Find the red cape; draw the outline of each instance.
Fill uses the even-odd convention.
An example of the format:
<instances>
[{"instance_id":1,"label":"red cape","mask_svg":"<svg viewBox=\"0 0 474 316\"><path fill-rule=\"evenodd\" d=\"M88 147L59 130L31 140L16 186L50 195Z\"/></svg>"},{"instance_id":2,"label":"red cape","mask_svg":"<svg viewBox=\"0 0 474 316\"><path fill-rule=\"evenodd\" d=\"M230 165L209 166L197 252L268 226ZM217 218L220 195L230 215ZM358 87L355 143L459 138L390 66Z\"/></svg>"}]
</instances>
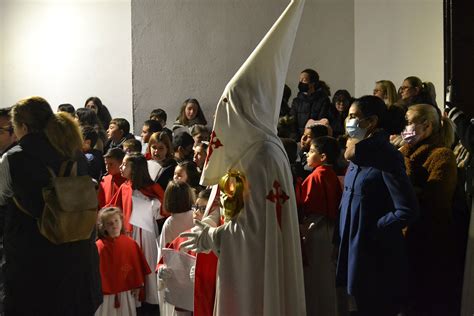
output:
<instances>
[{"instance_id":1,"label":"red cape","mask_svg":"<svg viewBox=\"0 0 474 316\"><path fill-rule=\"evenodd\" d=\"M323 215L334 220L336 219L340 201L342 196L342 189L338 178L332 167L323 165L322 165L315 168L311 174L303 181L301 189L301 198L300 205L302 205L305 215L314 214Z\"/></svg>"},{"instance_id":2,"label":"red cape","mask_svg":"<svg viewBox=\"0 0 474 316\"><path fill-rule=\"evenodd\" d=\"M106 295L114 294L142 287L144 284L144 277L151 272L142 251L134 240L124 235L114 238L107 237L96 241L96 243L100 258L100 269L102 285L102 292Z\"/></svg>"},{"instance_id":3,"label":"red cape","mask_svg":"<svg viewBox=\"0 0 474 316\"><path fill-rule=\"evenodd\" d=\"M127 180L119 174L115 175L107 175L103 177L99 185L98 196L99 206L99 210L105 206L110 203L114 195L118 190L121 185Z\"/></svg>"},{"instance_id":4,"label":"red cape","mask_svg":"<svg viewBox=\"0 0 474 316\"><path fill-rule=\"evenodd\" d=\"M126 181L121 185L109 204L107 206L113 206L120 207L123 212L123 225L126 232L127 233L131 234L133 229L131 224L129 222L133 208L132 203L132 195L133 191L132 186L130 181ZM164 194L162 189L159 184L153 184L149 186L139 190L146 196L150 198L157 198L162 204ZM169 215L164 212L162 207L159 212L163 216Z\"/></svg>"}]
</instances>

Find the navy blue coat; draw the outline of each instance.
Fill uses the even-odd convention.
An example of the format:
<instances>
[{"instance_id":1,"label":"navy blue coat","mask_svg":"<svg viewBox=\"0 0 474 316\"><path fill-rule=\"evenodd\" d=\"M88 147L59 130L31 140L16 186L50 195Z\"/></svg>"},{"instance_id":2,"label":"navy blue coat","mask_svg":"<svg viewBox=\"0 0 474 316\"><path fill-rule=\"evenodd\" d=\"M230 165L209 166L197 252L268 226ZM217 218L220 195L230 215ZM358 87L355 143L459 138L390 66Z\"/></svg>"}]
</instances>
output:
<instances>
[{"instance_id":1,"label":"navy blue coat","mask_svg":"<svg viewBox=\"0 0 474 316\"><path fill-rule=\"evenodd\" d=\"M337 286L347 287L347 293L355 297L358 305L369 305L375 302L389 302L396 303L402 300L407 273L406 257L402 229L415 219L419 210L414 190L405 171L405 167L402 155L389 142L388 135L383 132L378 132L373 136L362 141L356 145L355 156L349 166L345 179L343 194L340 206L340 217L338 231L336 238L339 243L339 253L336 278Z\"/></svg>"}]
</instances>

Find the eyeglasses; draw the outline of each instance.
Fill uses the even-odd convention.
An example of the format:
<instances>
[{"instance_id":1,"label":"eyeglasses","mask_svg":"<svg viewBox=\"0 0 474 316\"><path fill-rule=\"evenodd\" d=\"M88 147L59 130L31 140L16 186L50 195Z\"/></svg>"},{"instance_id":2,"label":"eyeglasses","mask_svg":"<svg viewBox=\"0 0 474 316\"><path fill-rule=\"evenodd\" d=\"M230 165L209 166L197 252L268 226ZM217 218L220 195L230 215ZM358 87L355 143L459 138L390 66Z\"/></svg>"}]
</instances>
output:
<instances>
[{"instance_id":1,"label":"eyeglasses","mask_svg":"<svg viewBox=\"0 0 474 316\"><path fill-rule=\"evenodd\" d=\"M197 205L193 205L191 208L194 212L198 211L202 213L204 213L206 209L206 206L200 206L196 204Z\"/></svg>"},{"instance_id":2,"label":"eyeglasses","mask_svg":"<svg viewBox=\"0 0 474 316\"><path fill-rule=\"evenodd\" d=\"M2 126L4 127L0 127L0 133L6 132L11 133L13 133L13 127L11 126Z\"/></svg>"}]
</instances>

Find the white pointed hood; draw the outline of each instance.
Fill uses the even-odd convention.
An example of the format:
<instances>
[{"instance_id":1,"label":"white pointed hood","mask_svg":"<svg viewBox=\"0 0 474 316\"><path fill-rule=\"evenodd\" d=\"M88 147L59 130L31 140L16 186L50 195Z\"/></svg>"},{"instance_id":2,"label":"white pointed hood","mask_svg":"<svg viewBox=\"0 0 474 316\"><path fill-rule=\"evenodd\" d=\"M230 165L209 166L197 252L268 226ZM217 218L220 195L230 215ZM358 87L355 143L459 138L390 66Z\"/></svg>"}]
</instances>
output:
<instances>
[{"instance_id":1,"label":"white pointed hood","mask_svg":"<svg viewBox=\"0 0 474 316\"><path fill-rule=\"evenodd\" d=\"M214 124L208 151L208 156L201 180L202 185L216 184L223 175L236 164L243 155L253 144L266 140L272 140L280 144L276 129L285 81L289 62L295 38L304 5L304 0L293 0L288 6L256 48L227 85L221 97L216 110Z\"/></svg>"}]
</instances>

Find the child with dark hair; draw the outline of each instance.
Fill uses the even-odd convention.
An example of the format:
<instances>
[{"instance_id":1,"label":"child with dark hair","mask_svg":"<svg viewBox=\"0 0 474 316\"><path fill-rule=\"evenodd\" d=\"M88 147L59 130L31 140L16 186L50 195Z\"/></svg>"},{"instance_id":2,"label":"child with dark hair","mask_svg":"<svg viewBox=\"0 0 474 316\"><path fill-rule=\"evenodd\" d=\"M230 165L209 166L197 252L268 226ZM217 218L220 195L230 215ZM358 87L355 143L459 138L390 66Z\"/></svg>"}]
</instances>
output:
<instances>
[{"instance_id":1,"label":"child with dark hair","mask_svg":"<svg viewBox=\"0 0 474 316\"><path fill-rule=\"evenodd\" d=\"M301 136L300 145L300 150L298 154L297 161L300 163L297 166L296 172L297 176L302 178L304 180L311 173L312 169L311 167L307 165L307 154L310 149L311 141L318 137L325 136L329 136L329 130L326 125L318 124L313 124L305 127L303 135Z\"/></svg>"},{"instance_id":2,"label":"child with dark hair","mask_svg":"<svg viewBox=\"0 0 474 316\"><path fill-rule=\"evenodd\" d=\"M156 221L165 218L167 215L161 206L164 195L160 185L154 183L150 178L145 157L139 153L131 153L126 155L120 168L122 176L128 180L121 185L110 204L119 207L123 210L124 218L124 228L126 233L131 236L139 245L143 251L149 265L155 267L158 257L158 247L156 241L159 235L159 228ZM148 275L145 281L145 301L148 305L141 308L158 311L158 292L156 274ZM138 212L137 216L145 216L148 220L148 227L141 226L133 223L134 212ZM143 209L139 207L143 205Z\"/></svg>"},{"instance_id":3,"label":"child with dark hair","mask_svg":"<svg viewBox=\"0 0 474 316\"><path fill-rule=\"evenodd\" d=\"M191 134L194 140L195 144L201 143L201 142L205 141L209 141L210 133L210 131L208 127L204 125L196 124L191 129Z\"/></svg>"},{"instance_id":4,"label":"child with dark hair","mask_svg":"<svg viewBox=\"0 0 474 316\"><path fill-rule=\"evenodd\" d=\"M71 104L66 103L64 104L60 104L57 109L57 112L66 112L74 116L75 112L75 109L73 105Z\"/></svg>"},{"instance_id":5,"label":"child with dark hair","mask_svg":"<svg viewBox=\"0 0 474 316\"><path fill-rule=\"evenodd\" d=\"M308 165L315 170L302 182L301 195L302 201L300 201L305 219L301 229L303 240L302 250L306 258L304 269L306 297L311 298L306 301L308 315L336 315L336 302L334 262L330 259L333 253L332 240L339 203L342 195L342 189L338 178L332 167L336 162L340 152L337 140L328 136L313 138L307 158Z\"/></svg>"},{"instance_id":6,"label":"child with dark hair","mask_svg":"<svg viewBox=\"0 0 474 316\"><path fill-rule=\"evenodd\" d=\"M104 156L106 175L102 179L99 184L98 197L99 205L99 209L110 203L113 197L118 190L121 185L126 181L126 178L122 177L120 170L120 167L123 161L125 154L121 149L117 148L111 148Z\"/></svg>"},{"instance_id":7,"label":"child with dark hair","mask_svg":"<svg viewBox=\"0 0 474 316\"><path fill-rule=\"evenodd\" d=\"M129 139L123 142L123 151L126 153L141 153L142 149L142 145L140 141L134 138L133 139Z\"/></svg>"},{"instance_id":8,"label":"child with dark hair","mask_svg":"<svg viewBox=\"0 0 474 316\"><path fill-rule=\"evenodd\" d=\"M146 153L149 140L152 134L159 132L163 130L162 126L158 120L150 120L152 119L145 121L143 124L141 135L142 148L142 152L149 161L150 157L150 156L147 157Z\"/></svg>"},{"instance_id":9,"label":"child with dark hair","mask_svg":"<svg viewBox=\"0 0 474 316\"><path fill-rule=\"evenodd\" d=\"M167 118L167 114L163 109L159 108L151 111L149 119L158 121L161 125L162 126L162 130L169 138L171 142L173 139L172 131L166 127Z\"/></svg>"},{"instance_id":10,"label":"child with dark hair","mask_svg":"<svg viewBox=\"0 0 474 316\"><path fill-rule=\"evenodd\" d=\"M191 186L197 193L203 189L203 187L199 185L200 174L195 163L191 161L182 161L175 167L173 180L177 181L184 182Z\"/></svg>"},{"instance_id":11,"label":"child with dark hair","mask_svg":"<svg viewBox=\"0 0 474 316\"><path fill-rule=\"evenodd\" d=\"M80 126L90 126L94 128L97 132L99 137L97 142L95 146L95 150L96 149L104 152L104 146L107 141L107 135L96 113L92 109L86 108L80 108L75 111L74 116L77 121L78 121Z\"/></svg>"},{"instance_id":12,"label":"child with dark hair","mask_svg":"<svg viewBox=\"0 0 474 316\"><path fill-rule=\"evenodd\" d=\"M108 207L100 210L98 217L98 230L100 238L96 242L97 247L100 259L100 267L102 290L104 297L104 301L95 313L96 316L121 315L136 315L136 301L139 297L140 290L143 290L146 276L152 273L142 251L136 242L132 239L124 234L123 225L123 215L121 209L114 207Z\"/></svg>"},{"instance_id":13,"label":"child with dark hair","mask_svg":"<svg viewBox=\"0 0 474 316\"><path fill-rule=\"evenodd\" d=\"M336 138L341 135L345 135L345 121L347 117L349 108L351 104L353 99L350 94L347 90L337 90L334 95L332 99L332 104L329 113L329 119L333 133L333 136Z\"/></svg>"},{"instance_id":14,"label":"child with dark hair","mask_svg":"<svg viewBox=\"0 0 474 316\"><path fill-rule=\"evenodd\" d=\"M103 156L101 151L94 149L94 147L98 139L98 134L94 128L90 126L85 126L80 129L82 129L83 143L82 150L87 160L88 170L88 174L97 181L100 181L101 176L105 171L105 166Z\"/></svg>"},{"instance_id":15,"label":"child with dark hair","mask_svg":"<svg viewBox=\"0 0 474 316\"><path fill-rule=\"evenodd\" d=\"M97 115L104 130L109 126L112 118L110 113L108 109L102 102L98 97L89 97L86 101L84 106L85 108L92 109Z\"/></svg>"},{"instance_id":16,"label":"child with dark hair","mask_svg":"<svg viewBox=\"0 0 474 316\"><path fill-rule=\"evenodd\" d=\"M173 139L174 155L176 161L178 162L188 160L193 160L193 153L194 139L188 132L182 132L175 135Z\"/></svg>"},{"instance_id":17,"label":"child with dark hair","mask_svg":"<svg viewBox=\"0 0 474 316\"><path fill-rule=\"evenodd\" d=\"M201 107L197 99L190 98L185 100L181 108L180 113L173 125L173 130L180 127L186 127L190 128L197 124L208 125Z\"/></svg>"},{"instance_id":18,"label":"child with dark hair","mask_svg":"<svg viewBox=\"0 0 474 316\"><path fill-rule=\"evenodd\" d=\"M207 157L208 142L199 142L201 143L197 143L194 147L194 152L193 161L196 165L198 169L199 172L201 173L204 167L205 161Z\"/></svg>"},{"instance_id":19,"label":"child with dark hair","mask_svg":"<svg viewBox=\"0 0 474 316\"><path fill-rule=\"evenodd\" d=\"M160 238L160 249L169 248L170 244L178 237L180 233L187 231L193 227L193 214L192 205L194 204L195 196L193 190L187 183L173 180L168 185L165 192L164 202L164 206L171 214L165 221ZM161 283L166 287L166 281L173 277L173 266L166 266L161 259L158 267L158 275ZM167 303L164 301L160 301L161 315L167 315L167 311L173 310L172 305ZM188 311L181 310L177 308L178 315L191 315L192 313ZM164 291L160 291L160 295L164 293ZM182 273L184 271L178 271Z\"/></svg>"},{"instance_id":20,"label":"child with dark hair","mask_svg":"<svg viewBox=\"0 0 474 316\"><path fill-rule=\"evenodd\" d=\"M129 133L130 129L130 124L126 119L122 118L116 118L111 120L107 132L108 140L104 148L104 152L108 152L108 149L118 147L123 149L123 143L127 140L135 137Z\"/></svg>"}]
</instances>

